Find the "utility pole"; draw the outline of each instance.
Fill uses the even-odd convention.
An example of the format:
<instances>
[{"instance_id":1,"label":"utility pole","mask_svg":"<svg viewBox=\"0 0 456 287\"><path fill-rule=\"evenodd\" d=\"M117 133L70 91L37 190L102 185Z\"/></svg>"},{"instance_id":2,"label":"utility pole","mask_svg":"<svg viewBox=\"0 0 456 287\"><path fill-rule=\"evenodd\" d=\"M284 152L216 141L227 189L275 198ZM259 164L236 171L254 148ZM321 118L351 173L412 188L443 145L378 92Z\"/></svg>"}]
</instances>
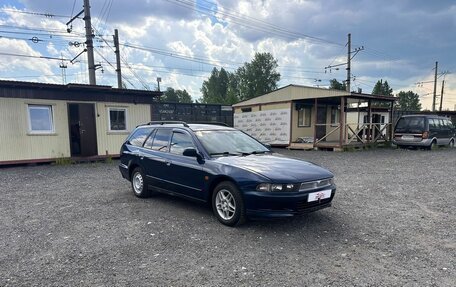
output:
<instances>
[{"instance_id":1,"label":"utility pole","mask_svg":"<svg viewBox=\"0 0 456 287\"><path fill-rule=\"evenodd\" d=\"M95 69L96 69L94 61L93 42L93 37L91 21L89 0L84 0L84 16L86 36L86 44L88 60L89 82L90 85L96 85Z\"/></svg>"},{"instance_id":2,"label":"utility pole","mask_svg":"<svg viewBox=\"0 0 456 287\"><path fill-rule=\"evenodd\" d=\"M67 66L64 62L63 59L63 55L61 55L62 59L62 61L60 65L58 66L60 67L62 71L61 70L62 74L62 84L65 84L66 82L66 72Z\"/></svg>"},{"instance_id":3,"label":"utility pole","mask_svg":"<svg viewBox=\"0 0 456 287\"><path fill-rule=\"evenodd\" d=\"M157 89L160 93L160 83L162 79L160 78L162 77L157 77Z\"/></svg>"},{"instance_id":4,"label":"utility pole","mask_svg":"<svg viewBox=\"0 0 456 287\"><path fill-rule=\"evenodd\" d=\"M442 111L443 97L444 92L444 88L445 80L442 80L442 86L441 91L440 104L439 111Z\"/></svg>"},{"instance_id":5,"label":"utility pole","mask_svg":"<svg viewBox=\"0 0 456 287\"><path fill-rule=\"evenodd\" d=\"M351 91L350 87L351 77L351 33L349 33L348 36L348 40L347 44L348 48L347 57L347 69L346 67L347 73L346 86L346 90L349 94Z\"/></svg>"},{"instance_id":6,"label":"utility pole","mask_svg":"<svg viewBox=\"0 0 456 287\"><path fill-rule=\"evenodd\" d=\"M433 98L432 111L435 111L436 97L437 81L438 64L438 63L436 60L435 67L435 74L434 83Z\"/></svg>"},{"instance_id":7,"label":"utility pole","mask_svg":"<svg viewBox=\"0 0 456 287\"><path fill-rule=\"evenodd\" d=\"M331 74L332 70L332 69L337 70L339 70L338 66L347 65L346 69L347 71L347 79L345 80L346 84L346 91L350 93L351 91L351 61L360 51L364 50L364 46L358 47L351 51L351 33L349 33L348 36L348 41L346 46L348 47L347 58L347 62L333 65L326 66L325 68L325 72L326 74L328 68Z\"/></svg>"},{"instance_id":8,"label":"utility pole","mask_svg":"<svg viewBox=\"0 0 456 287\"><path fill-rule=\"evenodd\" d=\"M118 29L115 29L115 33L113 37L114 41L116 58L117 68L116 67L117 76L118 88L121 89L122 87L121 69L120 56L119 42L118 33Z\"/></svg>"}]
</instances>

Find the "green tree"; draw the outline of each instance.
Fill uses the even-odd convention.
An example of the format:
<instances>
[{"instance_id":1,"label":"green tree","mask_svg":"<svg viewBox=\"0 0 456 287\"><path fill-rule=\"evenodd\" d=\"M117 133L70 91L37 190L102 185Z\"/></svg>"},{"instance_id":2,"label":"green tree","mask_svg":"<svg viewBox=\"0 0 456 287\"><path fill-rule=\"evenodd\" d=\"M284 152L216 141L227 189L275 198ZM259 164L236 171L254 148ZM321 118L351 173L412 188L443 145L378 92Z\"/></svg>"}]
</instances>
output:
<instances>
[{"instance_id":1,"label":"green tree","mask_svg":"<svg viewBox=\"0 0 456 287\"><path fill-rule=\"evenodd\" d=\"M201 90L202 94L202 99L201 97L200 102L205 103L222 104L226 104L230 105L238 102L237 94L232 91L234 90L233 85L235 84L234 79L234 75L228 72L222 68L219 70L214 67L209 78L203 82Z\"/></svg>"},{"instance_id":2,"label":"green tree","mask_svg":"<svg viewBox=\"0 0 456 287\"><path fill-rule=\"evenodd\" d=\"M168 87L164 94L161 98L161 101L166 102L185 103L192 103L193 101L191 97L185 89L183 90L174 90L173 88L169 87Z\"/></svg>"},{"instance_id":3,"label":"green tree","mask_svg":"<svg viewBox=\"0 0 456 287\"><path fill-rule=\"evenodd\" d=\"M256 53L253 59L250 63L246 63L235 72L238 79L238 88L240 96L239 97L240 100L245 100L268 93L276 89L281 76L276 70L278 66L277 61L272 55L271 53Z\"/></svg>"},{"instance_id":4,"label":"green tree","mask_svg":"<svg viewBox=\"0 0 456 287\"><path fill-rule=\"evenodd\" d=\"M401 91L395 96L399 99L396 103L396 107L400 110L405 111L420 111L421 109L421 104L419 99L419 95L411 91L406 92L402 91Z\"/></svg>"},{"instance_id":5,"label":"green tree","mask_svg":"<svg viewBox=\"0 0 456 287\"><path fill-rule=\"evenodd\" d=\"M228 87L226 97L227 101L226 102L230 104L233 104L239 102L239 98L240 93L239 86L239 79L235 73L229 73L228 76Z\"/></svg>"},{"instance_id":6,"label":"green tree","mask_svg":"<svg viewBox=\"0 0 456 287\"><path fill-rule=\"evenodd\" d=\"M391 88L386 80L383 82L382 78L381 80L377 81L376 85L375 85L373 90L371 94L376 95L389 96L393 96L393 89Z\"/></svg>"},{"instance_id":7,"label":"green tree","mask_svg":"<svg viewBox=\"0 0 456 287\"><path fill-rule=\"evenodd\" d=\"M344 80L342 83L337 81L337 79L333 78L335 79L330 80L330 84L329 88L332 89L341 90L345 91L346 89L346 84Z\"/></svg>"}]
</instances>

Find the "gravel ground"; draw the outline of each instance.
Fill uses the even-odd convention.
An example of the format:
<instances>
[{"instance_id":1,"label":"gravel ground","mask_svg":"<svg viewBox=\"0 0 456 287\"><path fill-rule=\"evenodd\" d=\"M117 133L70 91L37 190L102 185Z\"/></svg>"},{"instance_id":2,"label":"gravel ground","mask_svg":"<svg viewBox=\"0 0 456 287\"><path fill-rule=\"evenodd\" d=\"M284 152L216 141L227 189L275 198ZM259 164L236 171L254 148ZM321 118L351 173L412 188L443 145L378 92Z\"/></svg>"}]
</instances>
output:
<instances>
[{"instance_id":1,"label":"gravel ground","mask_svg":"<svg viewBox=\"0 0 456 287\"><path fill-rule=\"evenodd\" d=\"M291 286L455 286L456 278L456 192L456 150L443 149L434 151L380 150L349 152L294 151L278 150L284 154L305 159L327 167L335 173L338 190L331 208L291 219L275 221L254 221L237 228L221 226L206 206L162 195L147 199L137 199L132 193L128 182L122 179L117 168L118 162L54 166L50 165L6 168L0 168L0 286Z\"/></svg>"}]
</instances>

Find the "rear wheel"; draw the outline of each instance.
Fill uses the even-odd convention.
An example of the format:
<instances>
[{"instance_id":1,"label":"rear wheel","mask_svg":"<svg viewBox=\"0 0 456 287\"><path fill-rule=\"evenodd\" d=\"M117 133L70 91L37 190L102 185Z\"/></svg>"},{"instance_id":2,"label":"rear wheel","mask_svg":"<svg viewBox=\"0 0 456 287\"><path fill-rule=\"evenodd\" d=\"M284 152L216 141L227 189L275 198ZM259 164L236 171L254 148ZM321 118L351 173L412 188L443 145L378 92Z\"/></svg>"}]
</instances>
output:
<instances>
[{"instance_id":1,"label":"rear wheel","mask_svg":"<svg viewBox=\"0 0 456 287\"><path fill-rule=\"evenodd\" d=\"M430 145L428 149L430 150L434 150L437 149L437 144L435 140L433 140Z\"/></svg>"},{"instance_id":2,"label":"rear wheel","mask_svg":"<svg viewBox=\"0 0 456 287\"><path fill-rule=\"evenodd\" d=\"M449 144L449 148L454 148L454 143L455 145L454 140L455 139L452 139Z\"/></svg>"},{"instance_id":3,"label":"rear wheel","mask_svg":"<svg viewBox=\"0 0 456 287\"><path fill-rule=\"evenodd\" d=\"M244 202L241 194L236 186L232 182L225 181L218 184L214 190L212 198L212 207L214 214L220 222L226 225L231 226L239 225L245 222L246 219Z\"/></svg>"},{"instance_id":4,"label":"rear wheel","mask_svg":"<svg viewBox=\"0 0 456 287\"><path fill-rule=\"evenodd\" d=\"M137 197L144 198L150 196L150 191L149 191L146 183L145 176L143 171L140 167L136 167L133 171L131 175L131 181L132 189L134 193Z\"/></svg>"}]
</instances>

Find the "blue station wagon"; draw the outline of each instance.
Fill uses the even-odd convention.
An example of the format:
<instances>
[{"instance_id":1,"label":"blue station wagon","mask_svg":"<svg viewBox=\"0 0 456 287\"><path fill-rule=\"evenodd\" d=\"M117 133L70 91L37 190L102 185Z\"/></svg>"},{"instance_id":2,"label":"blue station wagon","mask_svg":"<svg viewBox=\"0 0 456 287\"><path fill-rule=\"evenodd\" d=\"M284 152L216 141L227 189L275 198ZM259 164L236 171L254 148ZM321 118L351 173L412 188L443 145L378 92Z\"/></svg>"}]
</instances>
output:
<instances>
[{"instance_id":1,"label":"blue station wagon","mask_svg":"<svg viewBox=\"0 0 456 287\"><path fill-rule=\"evenodd\" d=\"M188 124L184 122L150 122L135 129L122 146L120 152L120 171L123 177L131 182L133 192L138 197L146 197L156 192L160 192L209 203L217 219L225 225L232 226L243 223L246 219L264 217L269 218L288 217L329 207L336 191L332 173L324 168L305 161L285 157L273 152L269 148L247 134L237 129L225 126L205 124Z\"/></svg>"}]
</instances>

